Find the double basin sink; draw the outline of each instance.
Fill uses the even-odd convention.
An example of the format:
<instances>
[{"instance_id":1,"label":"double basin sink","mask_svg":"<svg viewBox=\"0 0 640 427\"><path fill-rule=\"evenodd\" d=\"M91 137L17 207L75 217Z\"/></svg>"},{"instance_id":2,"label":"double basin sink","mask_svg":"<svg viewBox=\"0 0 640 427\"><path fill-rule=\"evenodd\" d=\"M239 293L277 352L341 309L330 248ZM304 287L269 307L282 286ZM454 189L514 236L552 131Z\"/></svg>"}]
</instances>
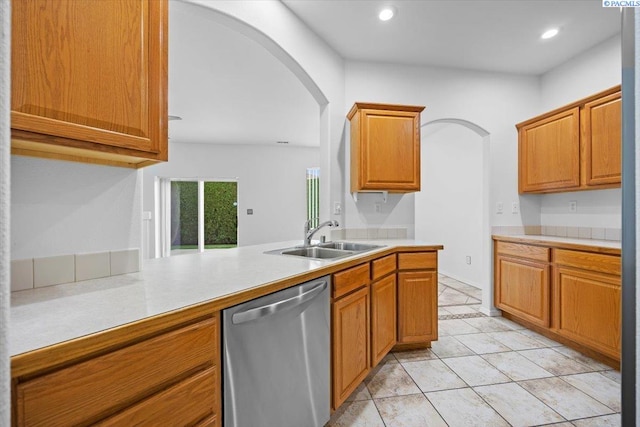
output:
<instances>
[{"instance_id":1,"label":"double basin sink","mask_svg":"<svg viewBox=\"0 0 640 427\"><path fill-rule=\"evenodd\" d=\"M311 246L301 246L268 251L264 253L273 254L295 256L314 259L335 259L349 256L360 253L365 252L383 247L383 246L370 244L347 242L327 242Z\"/></svg>"}]
</instances>

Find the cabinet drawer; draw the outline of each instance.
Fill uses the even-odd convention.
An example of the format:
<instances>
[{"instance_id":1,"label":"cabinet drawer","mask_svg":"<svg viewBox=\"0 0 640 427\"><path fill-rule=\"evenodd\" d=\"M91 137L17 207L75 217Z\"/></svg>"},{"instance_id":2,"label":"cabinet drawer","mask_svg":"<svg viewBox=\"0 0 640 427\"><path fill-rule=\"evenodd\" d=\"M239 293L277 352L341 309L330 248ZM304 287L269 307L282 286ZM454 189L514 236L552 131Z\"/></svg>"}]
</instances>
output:
<instances>
[{"instance_id":1,"label":"cabinet drawer","mask_svg":"<svg viewBox=\"0 0 640 427\"><path fill-rule=\"evenodd\" d=\"M153 396L98 424L98 426L117 426L134 425L138 426L171 425L193 425L199 421L204 420L215 414L215 405L217 392L217 374L215 368L209 368Z\"/></svg>"},{"instance_id":2,"label":"cabinet drawer","mask_svg":"<svg viewBox=\"0 0 640 427\"><path fill-rule=\"evenodd\" d=\"M337 298L369 284L369 277L370 271L369 264L367 263L340 272L333 275L333 298Z\"/></svg>"},{"instance_id":3,"label":"cabinet drawer","mask_svg":"<svg viewBox=\"0 0 640 427\"><path fill-rule=\"evenodd\" d=\"M402 270L419 269L437 269L437 252L425 252L403 253L398 254L398 269Z\"/></svg>"},{"instance_id":4,"label":"cabinet drawer","mask_svg":"<svg viewBox=\"0 0 640 427\"><path fill-rule=\"evenodd\" d=\"M396 259L396 255L394 254L372 261L371 266L372 270L371 275L372 280L376 280L396 270L397 266Z\"/></svg>"},{"instance_id":5,"label":"cabinet drawer","mask_svg":"<svg viewBox=\"0 0 640 427\"><path fill-rule=\"evenodd\" d=\"M556 264L588 270L616 275L621 275L621 261L620 256L599 254L587 252L559 249L554 249L554 261Z\"/></svg>"},{"instance_id":6,"label":"cabinet drawer","mask_svg":"<svg viewBox=\"0 0 640 427\"><path fill-rule=\"evenodd\" d=\"M508 255L540 261L549 262L550 258L550 250L549 248L530 245L498 241L496 244L496 252L504 255Z\"/></svg>"},{"instance_id":7,"label":"cabinet drawer","mask_svg":"<svg viewBox=\"0 0 640 427\"><path fill-rule=\"evenodd\" d=\"M211 318L80 363L17 385L17 425L73 425L91 423L133 404L174 382L186 377L197 370L216 365L219 333L216 318Z\"/></svg>"}]
</instances>

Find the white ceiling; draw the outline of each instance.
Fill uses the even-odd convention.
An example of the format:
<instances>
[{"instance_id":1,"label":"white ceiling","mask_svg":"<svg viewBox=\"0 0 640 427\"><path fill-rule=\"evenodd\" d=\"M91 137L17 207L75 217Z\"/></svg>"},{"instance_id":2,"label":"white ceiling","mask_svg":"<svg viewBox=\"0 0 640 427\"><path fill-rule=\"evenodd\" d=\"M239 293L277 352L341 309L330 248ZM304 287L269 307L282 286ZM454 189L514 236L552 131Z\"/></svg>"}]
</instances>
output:
<instances>
[{"instance_id":1,"label":"white ceiling","mask_svg":"<svg viewBox=\"0 0 640 427\"><path fill-rule=\"evenodd\" d=\"M346 0L337 1L316 0L281 0L308 26L346 59L450 67L501 72L539 75L551 69L575 55L621 32L621 16L618 8L603 8L601 0ZM394 6L398 12L392 20L385 22L379 21L377 17L379 10L388 5ZM540 40L540 34L551 27L559 28L560 34L551 40Z\"/></svg>"},{"instance_id":2,"label":"white ceiling","mask_svg":"<svg viewBox=\"0 0 640 427\"><path fill-rule=\"evenodd\" d=\"M599 43L620 33L620 14L618 8L603 8L600 0L467 0L281 0L345 59L462 68L489 71L539 75ZM189 142L227 144L274 144L278 141L289 141L289 145L319 146L319 107L310 94L287 68L261 46L243 35L216 22L213 11L189 3L170 1L169 89L169 114L182 117L182 121L171 121L169 127L171 142ZM379 22L377 14L382 5L394 5L397 10L396 18L387 22ZM560 35L544 42L538 36L552 25L560 28Z\"/></svg>"},{"instance_id":3,"label":"white ceiling","mask_svg":"<svg viewBox=\"0 0 640 427\"><path fill-rule=\"evenodd\" d=\"M169 134L171 143L182 142L225 144L274 144L278 141L288 141L290 145L305 146L319 146L319 106L311 95L290 70L260 45L247 37L216 22L212 11L202 7L172 0L169 4L170 33L169 39L169 114L181 117L180 121L169 121Z\"/></svg>"}]
</instances>

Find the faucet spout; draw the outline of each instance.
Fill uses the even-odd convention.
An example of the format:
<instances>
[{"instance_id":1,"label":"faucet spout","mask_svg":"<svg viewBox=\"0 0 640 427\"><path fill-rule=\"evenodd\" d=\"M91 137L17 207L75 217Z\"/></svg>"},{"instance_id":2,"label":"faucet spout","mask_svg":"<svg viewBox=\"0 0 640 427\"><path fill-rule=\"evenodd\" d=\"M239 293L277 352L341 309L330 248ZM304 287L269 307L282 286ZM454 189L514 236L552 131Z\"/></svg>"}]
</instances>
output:
<instances>
[{"instance_id":1,"label":"faucet spout","mask_svg":"<svg viewBox=\"0 0 640 427\"><path fill-rule=\"evenodd\" d=\"M305 230L304 246L310 246L313 235L317 232L322 228L326 226L335 227L339 226L339 223L337 221L333 220L326 221L320 224L316 228L311 228L311 219L305 222L305 227L304 232Z\"/></svg>"}]
</instances>

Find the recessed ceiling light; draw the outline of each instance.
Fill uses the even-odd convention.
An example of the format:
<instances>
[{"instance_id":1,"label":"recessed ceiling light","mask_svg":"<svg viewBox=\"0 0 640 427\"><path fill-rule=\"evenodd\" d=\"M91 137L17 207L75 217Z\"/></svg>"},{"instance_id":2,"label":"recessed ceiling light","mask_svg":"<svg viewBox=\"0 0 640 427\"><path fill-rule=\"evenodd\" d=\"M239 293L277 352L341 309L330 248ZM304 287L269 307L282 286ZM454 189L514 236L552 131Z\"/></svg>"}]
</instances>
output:
<instances>
[{"instance_id":1,"label":"recessed ceiling light","mask_svg":"<svg viewBox=\"0 0 640 427\"><path fill-rule=\"evenodd\" d=\"M554 29L550 29L544 32L541 36L542 39L549 39L554 37L558 34L559 30L556 28L552 28Z\"/></svg>"},{"instance_id":2,"label":"recessed ceiling light","mask_svg":"<svg viewBox=\"0 0 640 427\"><path fill-rule=\"evenodd\" d=\"M386 7L380 11L378 16L381 21L387 21L393 18L395 14L395 8L393 7Z\"/></svg>"}]
</instances>

